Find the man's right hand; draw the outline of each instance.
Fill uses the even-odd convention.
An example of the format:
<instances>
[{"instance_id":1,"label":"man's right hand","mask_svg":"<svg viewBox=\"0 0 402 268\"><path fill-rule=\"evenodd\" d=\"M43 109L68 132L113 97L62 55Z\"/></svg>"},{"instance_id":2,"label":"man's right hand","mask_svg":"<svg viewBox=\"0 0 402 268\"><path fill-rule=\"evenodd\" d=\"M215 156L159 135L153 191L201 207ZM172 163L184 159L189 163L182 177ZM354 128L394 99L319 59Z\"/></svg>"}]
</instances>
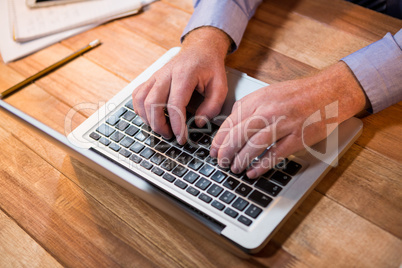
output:
<instances>
[{"instance_id":1,"label":"man's right hand","mask_svg":"<svg viewBox=\"0 0 402 268\"><path fill-rule=\"evenodd\" d=\"M134 90L132 94L134 110L153 130L166 138L171 138L174 134L180 144L185 144L187 137L186 114L186 108L195 89L204 96L204 100L196 111L196 123L200 128L207 121L219 114L227 93L227 83L224 60L230 45L230 39L225 33L218 29L211 27L203 27L192 31L186 37L180 51L174 58L158 71L147 81ZM167 108L169 114L170 126L167 122L164 113L164 108Z\"/></svg>"}]
</instances>

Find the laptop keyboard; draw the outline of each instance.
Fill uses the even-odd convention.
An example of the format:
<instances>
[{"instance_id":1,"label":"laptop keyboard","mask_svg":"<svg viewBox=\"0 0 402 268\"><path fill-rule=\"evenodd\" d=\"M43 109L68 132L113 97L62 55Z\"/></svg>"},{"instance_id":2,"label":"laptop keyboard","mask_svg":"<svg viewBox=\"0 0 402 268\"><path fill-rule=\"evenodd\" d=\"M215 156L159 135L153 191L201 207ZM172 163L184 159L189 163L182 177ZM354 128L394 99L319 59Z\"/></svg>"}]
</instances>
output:
<instances>
[{"instance_id":1,"label":"laptop keyboard","mask_svg":"<svg viewBox=\"0 0 402 268\"><path fill-rule=\"evenodd\" d=\"M156 133L137 116L133 110L132 101L130 100L93 132L89 134L90 138L102 144L114 152L118 152L122 156L148 170L182 190L186 194L208 204L216 210L246 226L250 226L272 202L283 189L302 167L299 163L292 160L286 159L257 179L249 179L244 173L236 174L227 169L219 167L215 159L209 156L209 149L213 138L219 127L212 123L210 131L197 128L193 122L191 115L187 115L188 120L189 132L188 142L183 146L177 143L174 139L166 140Z\"/></svg>"}]
</instances>

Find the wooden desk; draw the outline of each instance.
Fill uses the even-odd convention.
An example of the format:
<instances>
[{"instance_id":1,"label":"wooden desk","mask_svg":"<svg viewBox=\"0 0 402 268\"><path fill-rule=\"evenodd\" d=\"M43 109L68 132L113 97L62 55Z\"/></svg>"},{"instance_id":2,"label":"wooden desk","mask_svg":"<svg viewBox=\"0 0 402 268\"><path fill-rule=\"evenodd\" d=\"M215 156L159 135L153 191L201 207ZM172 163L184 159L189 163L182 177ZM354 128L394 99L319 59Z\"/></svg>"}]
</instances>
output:
<instances>
[{"instance_id":1,"label":"wooden desk","mask_svg":"<svg viewBox=\"0 0 402 268\"><path fill-rule=\"evenodd\" d=\"M237 258L163 213L151 207L132 194L72 159L62 150L48 143L0 111L0 266L52 267L61 266L110 267L114 266L141 267L155 266L160 267L240 267L261 266L284 267L326 267L331 266L350 267L398 267L402 261L402 142L402 108L400 103L364 119L364 133L340 161L339 166L331 171L278 232L262 252L248 260ZM179 38L192 12L191 0L162 0L153 4L142 14L111 22L61 42L23 59L7 65L0 63L0 90L4 90L97 38L102 39L102 45L7 99L8 102L62 133L71 127L65 119L71 107L81 104L89 105L90 109L82 110L72 118L72 127L76 126L92 113L99 104L109 99L170 48L179 45ZM227 64L269 83L274 83L310 74L379 39L387 32L396 33L402 26L401 21L337 0L273 0L264 2L250 22L239 50L227 58Z\"/></svg>"}]
</instances>

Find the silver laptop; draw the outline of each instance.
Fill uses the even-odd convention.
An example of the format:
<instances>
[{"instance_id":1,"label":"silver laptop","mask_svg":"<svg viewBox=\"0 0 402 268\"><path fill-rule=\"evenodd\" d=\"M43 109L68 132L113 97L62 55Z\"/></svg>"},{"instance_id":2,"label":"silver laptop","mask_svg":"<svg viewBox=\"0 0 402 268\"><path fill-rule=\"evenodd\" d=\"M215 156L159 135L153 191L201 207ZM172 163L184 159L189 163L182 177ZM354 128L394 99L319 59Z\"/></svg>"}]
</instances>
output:
<instances>
[{"instance_id":1,"label":"silver laptop","mask_svg":"<svg viewBox=\"0 0 402 268\"><path fill-rule=\"evenodd\" d=\"M67 138L0 100L1 107L52 141L66 149L71 155L163 211L171 215L207 237L238 255L257 252L263 248L276 231L320 180L337 162L339 157L353 144L362 131L362 123L359 119L351 118L343 123L325 140L285 159L258 179L252 180L241 174L235 174L218 166L209 155L210 144L221 122L218 120L201 129L195 127L191 113L188 114L189 142L182 147L174 140L165 140L142 121L133 110L131 95L136 88L177 54L180 48L172 48L77 128ZM235 101L267 84L227 67L227 73L229 92L221 114L228 116ZM194 108L201 97L194 97L189 109Z\"/></svg>"}]
</instances>

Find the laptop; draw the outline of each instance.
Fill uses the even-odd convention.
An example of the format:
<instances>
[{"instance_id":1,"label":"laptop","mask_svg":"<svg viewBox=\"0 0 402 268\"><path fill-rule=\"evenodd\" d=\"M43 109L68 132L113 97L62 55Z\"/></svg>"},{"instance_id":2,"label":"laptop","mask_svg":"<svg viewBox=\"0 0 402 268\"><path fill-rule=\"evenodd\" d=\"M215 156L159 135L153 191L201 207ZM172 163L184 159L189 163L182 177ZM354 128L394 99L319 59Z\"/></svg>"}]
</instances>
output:
<instances>
[{"instance_id":1,"label":"laptop","mask_svg":"<svg viewBox=\"0 0 402 268\"><path fill-rule=\"evenodd\" d=\"M195 126L191 111L202 100L202 96L194 96L189 106L188 120L189 134L188 142L182 146L174 140L166 140L142 122L141 118L134 113L131 97L132 92L179 52L180 48L172 48L66 137L25 114L1 100L0 107L51 141L63 148L72 156L166 213L167 213L236 255L245 257L261 250L280 227L309 193L337 162L339 158L362 133L362 121L356 118L351 118L340 125L324 141L288 157L259 178L251 180L244 174L234 174L230 170L219 167L214 159L209 156L210 143L223 120L214 120L204 128L199 129ZM229 115L234 102L268 84L228 67L227 72L229 92L222 109L220 118Z\"/></svg>"}]
</instances>

